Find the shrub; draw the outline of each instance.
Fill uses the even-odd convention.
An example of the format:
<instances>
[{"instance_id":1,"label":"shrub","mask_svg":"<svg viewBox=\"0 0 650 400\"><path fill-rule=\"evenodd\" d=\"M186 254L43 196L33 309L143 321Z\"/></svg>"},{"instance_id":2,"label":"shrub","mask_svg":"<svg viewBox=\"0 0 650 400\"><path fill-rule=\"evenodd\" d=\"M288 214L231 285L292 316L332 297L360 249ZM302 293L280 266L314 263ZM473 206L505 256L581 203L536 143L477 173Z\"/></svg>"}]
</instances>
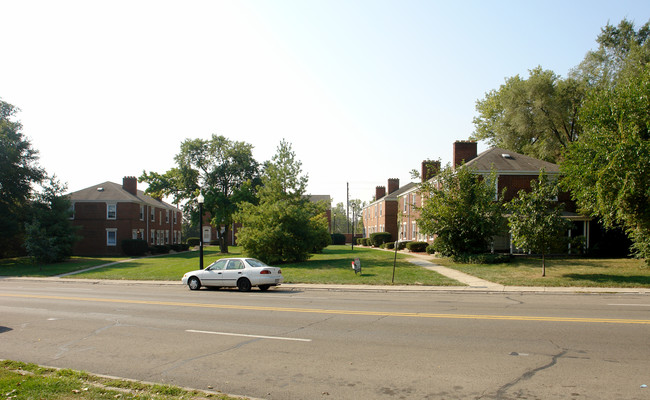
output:
<instances>
[{"instance_id":1,"label":"shrub","mask_svg":"<svg viewBox=\"0 0 650 400\"><path fill-rule=\"evenodd\" d=\"M176 252L181 252L189 250L189 247L191 247L187 244L175 244L171 245L171 250L175 251Z\"/></svg>"},{"instance_id":2,"label":"shrub","mask_svg":"<svg viewBox=\"0 0 650 400\"><path fill-rule=\"evenodd\" d=\"M344 234L338 233L334 233L332 234L331 235L331 243L334 245L345 245L346 241L346 238Z\"/></svg>"},{"instance_id":3,"label":"shrub","mask_svg":"<svg viewBox=\"0 0 650 400\"><path fill-rule=\"evenodd\" d=\"M433 245L429 244L426 249L427 254L430 254L431 255L435 253L435 249L434 249Z\"/></svg>"},{"instance_id":4,"label":"shrub","mask_svg":"<svg viewBox=\"0 0 650 400\"><path fill-rule=\"evenodd\" d=\"M170 247L171 246L163 245L154 245L149 247L149 252L150 250L151 254L165 254L169 253Z\"/></svg>"},{"instance_id":5,"label":"shrub","mask_svg":"<svg viewBox=\"0 0 650 400\"><path fill-rule=\"evenodd\" d=\"M391 240L391 233L387 232L375 232L377 233L372 233L370 236L370 244L378 248L381 244L392 241Z\"/></svg>"},{"instance_id":6,"label":"shrub","mask_svg":"<svg viewBox=\"0 0 650 400\"><path fill-rule=\"evenodd\" d=\"M382 245L382 247L388 249L394 249L395 247L395 242L387 242Z\"/></svg>"},{"instance_id":7,"label":"shrub","mask_svg":"<svg viewBox=\"0 0 650 400\"><path fill-rule=\"evenodd\" d=\"M186 242L190 247L198 246L200 243L200 238L196 237L191 237L187 239Z\"/></svg>"},{"instance_id":8,"label":"shrub","mask_svg":"<svg viewBox=\"0 0 650 400\"><path fill-rule=\"evenodd\" d=\"M409 251L414 252L424 252L428 246L427 242L416 241L412 241L407 243L406 242L406 247Z\"/></svg>"},{"instance_id":9,"label":"shrub","mask_svg":"<svg viewBox=\"0 0 650 400\"><path fill-rule=\"evenodd\" d=\"M124 239L121 244L123 253L128 256L143 256L147 252L149 248L148 244L146 240L138 239Z\"/></svg>"},{"instance_id":10,"label":"shrub","mask_svg":"<svg viewBox=\"0 0 650 400\"><path fill-rule=\"evenodd\" d=\"M359 245L363 245L364 243L364 239L366 238L356 238L356 244Z\"/></svg>"},{"instance_id":11,"label":"shrub","mask_svg":"<svg viewBox=\"0 0 650 400\"><path fill-rule=\"evenodd\" d=\"M400 250L404 250L406 247L407 242L402 241L398 241L397 244L397 249Z\"/></svg>"}]
</instances>

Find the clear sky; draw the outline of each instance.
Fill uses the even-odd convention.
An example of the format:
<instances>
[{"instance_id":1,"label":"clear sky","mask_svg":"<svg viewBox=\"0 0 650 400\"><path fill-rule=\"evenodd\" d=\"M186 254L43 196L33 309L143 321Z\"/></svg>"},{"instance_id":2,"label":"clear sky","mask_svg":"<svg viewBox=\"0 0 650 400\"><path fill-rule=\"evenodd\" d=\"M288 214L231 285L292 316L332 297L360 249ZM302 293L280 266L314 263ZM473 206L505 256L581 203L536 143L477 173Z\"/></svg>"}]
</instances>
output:
<instances>
[{"instance_id":1,"label":"clear sky","mask_svg":"<svg viewBox=\"0 0 650 400\"><path fill-rule=\"evenodd\" d=\"M40 151L40 164L74 191L106 181L121 183L123 176L140 176L143 170L163 173L174 166L173 159L185 138L209 138L213 133L252 144L257 161L270 160L283 137L291 143L309 178L309 193L331 195L335 202L345 202L347 181L351 197L370 201L377 185L387 185L387 178L399 178L402 185L412 180L409 172L427 158L450 162L453 142L472 135L476 101L514 75L528 76L528 70L540 65L564 76L583 59L586 52L597 47L595 40L603 26L628 18L638 27L650 20L650 0L603 0L522 1L346 0L138 1L0 0L2 51L0 66L0 98L22 109L18 116L34 148Z\"/></svg>"}]
</instances>

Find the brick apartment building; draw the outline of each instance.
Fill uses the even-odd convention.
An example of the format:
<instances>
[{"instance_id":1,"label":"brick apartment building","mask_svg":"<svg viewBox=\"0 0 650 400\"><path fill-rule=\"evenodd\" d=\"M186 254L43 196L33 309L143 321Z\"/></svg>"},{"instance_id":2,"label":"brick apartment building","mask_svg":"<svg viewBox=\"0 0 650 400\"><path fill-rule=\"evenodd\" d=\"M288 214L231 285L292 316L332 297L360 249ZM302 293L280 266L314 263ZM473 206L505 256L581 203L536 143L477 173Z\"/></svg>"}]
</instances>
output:
<instances>
[{"instance_id":1,"label":"brick apartment building","mask_svg":"<svg viewBox=\"0 0 650 400\"><path fill-rule=\"evenodd\" d=\"M72 204L73 212L72 223L79 228L78 233L82 239L75 244L74 255L118 255L122 254L121 242L125 239L140 239L147 240L150 245L160 245L181 243L181 232L182 214L179 209L162 201L146 195L141 191L137 189L137 179L133 177L124 177L122 185L111 182L106 182L77 191L68 195Z\"/></svg>"},{"instance_id":2,"label":"brick apartment building","mask_svg":"<svg viewBox=\"0 0 650 400\"><path fill-rule=\"evenodd\" d=\"M456 168L465 163L465 167L470 168L477 174L488 175L494 169L497 175L497 184L495 188L495 197L505 190L504 201L511 201L520 190L530 191L532 181L537 179L542 168L550 179L558 179L560 171L557 165L496 147L477 155L477 143L473 141L456 141L453 146L453 167ZM394 183L388 195L384 196L383 187L377 188L375 201L363 209L364 224L369 223L366 227L365 238L374 232L391 232L393 240L418 241L433 241L432 237L421 234L418 227L419 212L417 208L423 204L418 184L410 183L399 189L395 188ZM565 209L564 217L573 222L573 229L568 233L573 236L585 236L589 246L590 218L575 213L575 206L568 193L559 193L558 201L564 203ZM421 177L423 181L435 180L440 168L440 162L427 160L422 162ZM494 251L516 251L511 246L509 234L505 234L494 238L493 247Z\"/></svg>"}]
</instances>

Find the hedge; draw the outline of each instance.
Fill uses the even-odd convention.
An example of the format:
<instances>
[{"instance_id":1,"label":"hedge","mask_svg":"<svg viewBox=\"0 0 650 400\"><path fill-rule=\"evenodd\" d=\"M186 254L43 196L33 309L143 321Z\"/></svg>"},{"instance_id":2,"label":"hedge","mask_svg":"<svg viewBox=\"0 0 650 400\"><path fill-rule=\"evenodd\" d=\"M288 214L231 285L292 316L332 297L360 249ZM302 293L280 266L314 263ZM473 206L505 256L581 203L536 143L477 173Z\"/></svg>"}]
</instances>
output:
<instances>
[{"instance_id":1,"label":"hedge","mask_svg":"<svg viewBox=\"0 0 650 400\"><path fill-rule=\"evenodd\" d=\"M200 243L200 238L196 237L189 237L188 239L187 237L186 243L191 247L198 246Z\"/></svg>"},{"instance_id":2,"label":"hedge","mask_svg":"<svg viewBox=\"0 0 650 400\"><path fill-rule=\"evenodd\" d=\"M334 245L345 245L346 241L346 238L344 234L340 233L334 233L332 234L331 235L331 243Z\"/></svg>"},{"instance_id":3,"label":"hedge","mask_svg":"<svg viewBox=\"0 0 650 400\"><path fill-rule=\"evenodd\" d=\"M372 233L370 236L370 244L376 247L380 247L383 243L390 242L392 237L391 233L387 232L375 232L377 233Z\"/></svg>"},{"instance_id":4,"label":"hedge","mask_svg":"<svg viewBox=\"0 0 650 400\"><path fill-rule=\"evenodd\" d=\"M409 251L414 252L424 252L428 246L428 242L416 241L411 241L406 244L406 247Z\"/></svg>"},{"instance_id":5,"label":"hedge","mask_svg":"<svg viewBox=\"0 0 650 400\"><path fill-rule=\"evenodd\" d=\"M146 240L138 239L126 239L122 241L122 250L125 255L130 256L143 256L150 249Z\"/></svg>"}]
</instances>

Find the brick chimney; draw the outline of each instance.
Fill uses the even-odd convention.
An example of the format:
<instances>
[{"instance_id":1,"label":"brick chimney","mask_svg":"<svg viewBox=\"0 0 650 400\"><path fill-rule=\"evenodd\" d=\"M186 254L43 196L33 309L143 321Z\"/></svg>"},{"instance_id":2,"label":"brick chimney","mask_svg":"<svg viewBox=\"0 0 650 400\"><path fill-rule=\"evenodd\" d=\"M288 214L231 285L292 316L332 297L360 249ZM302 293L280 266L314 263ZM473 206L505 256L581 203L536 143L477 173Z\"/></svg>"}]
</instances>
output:
<instances>
[{"instance_id":1,"label":"brick chimney","mask_svg":"<svg viewBox=\"0 0 650 400\"><path fill-rule=\"evenodd\" d=\"M376 190L375 200L378 200L386 195L386 188L383 186L378 186L377 185Z\"/></svg>"},{"instance_id":2,"label":"brick chimney","mask_svg":"<svg viewBox=\"0 0 650 400\"><path fill-rule=\"evenodd\" d=\"M477 156L477 141L456 141L453 146L453 164L454 168L460 165L464 162L468 162Z\"/></svg>"},{"instance_id":3,"label":"brick chimney","mask_svg":"<svg viewBox=\"0 0 650 400\"><path fill-rule=\"evenodd\" d=\"M132 176L128 176L123 178L123 189L128 192L132 194L137 196L137 178L136 178Z\"/></svg>"},{"instance_id":4,"label":"brick chimney","mask_svg":"<svg viewBox=\"0 0 650 400\"><path fill-rule=\"evenodd\" d=\"M388 194L390 194L394 192L399 189L399 179L395 178L389 178L388 181Z\"/></svg>"},{"instance_id":5,"label":"brick chimney","mask_svg":"<svg viewBox=\"0 0 650 400\"><path fill-rule=\"evenodd\" d=\"M438 174L440 170L440 161L426 160L422 162L421 172L421 176L422 182L425 182L432 178Z\"/></svg>"}]
</instances>

